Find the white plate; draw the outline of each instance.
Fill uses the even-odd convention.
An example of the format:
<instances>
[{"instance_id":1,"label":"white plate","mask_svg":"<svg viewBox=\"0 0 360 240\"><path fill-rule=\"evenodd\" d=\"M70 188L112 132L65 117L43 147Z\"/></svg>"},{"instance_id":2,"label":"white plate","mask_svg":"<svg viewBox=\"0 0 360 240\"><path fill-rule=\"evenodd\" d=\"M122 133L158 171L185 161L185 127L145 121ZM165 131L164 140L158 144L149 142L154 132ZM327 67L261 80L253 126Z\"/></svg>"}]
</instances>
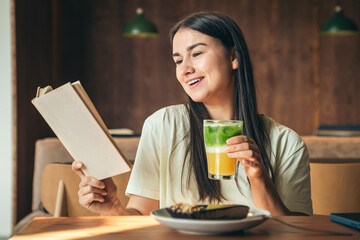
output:
<instances>
[{"instance_id":1,"label":"white plate","mask_svg":"<svg viewBox=\"0 0 360 240\"><path fill-rule=\"evenodd\" d=\"M249 229L258 225L265 221L267 218L271 217L270 213L265 210L253 208L253 209L249 208L249 213L252 213L253 215L243 219L225 220L203 220L195 219L173 218L164 208L152 211L150 215L164 225L177 230L181 232L193 234L204 234L208 235L221 234Z\"/></svg>"}]
</instances>

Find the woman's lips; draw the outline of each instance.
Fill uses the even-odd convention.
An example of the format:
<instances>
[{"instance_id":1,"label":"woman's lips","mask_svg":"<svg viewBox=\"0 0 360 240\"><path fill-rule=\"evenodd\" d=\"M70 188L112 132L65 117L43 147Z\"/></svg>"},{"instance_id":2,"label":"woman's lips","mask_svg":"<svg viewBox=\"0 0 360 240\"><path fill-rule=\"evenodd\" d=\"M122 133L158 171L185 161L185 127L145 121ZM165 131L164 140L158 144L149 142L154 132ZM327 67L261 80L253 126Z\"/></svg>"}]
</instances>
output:
<instances>
[{"instance_id":1,"label":"woman's lips","mask_svg":"<svg viewBox=\"0 0 360 240\"><path fill-rule=\"evenodd\" d=\"M200 77L200 78L195 79L188 82L186 83L188 84L190 89L191 89L195 87L202 81L204 77Z\"/></svg>"}]
</instances>

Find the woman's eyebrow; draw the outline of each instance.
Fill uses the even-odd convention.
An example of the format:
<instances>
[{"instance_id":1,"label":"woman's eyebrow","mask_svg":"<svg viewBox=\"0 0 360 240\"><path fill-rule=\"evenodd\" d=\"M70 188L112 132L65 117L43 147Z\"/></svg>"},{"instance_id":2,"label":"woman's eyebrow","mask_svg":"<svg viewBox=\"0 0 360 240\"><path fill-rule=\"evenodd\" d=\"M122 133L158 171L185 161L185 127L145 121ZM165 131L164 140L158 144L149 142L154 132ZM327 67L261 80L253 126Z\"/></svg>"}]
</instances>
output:
<instances>
[{"instance_id":1,"label":"woman's eyebrow","mask_svg":"<svg viewBox=\"0 0 360 240\"><path fill-rule=\"evenodd\" d=\"M187 46L187 51L189 51L200 45L208 46L207 45L207 44L200 42L198 43L196 43L188 47ZM173 57L180 56L180 54L176 52L174 53L173 53L172 57L173 55Z\"/></svg>"},{"instance_id":2,"label":"woman's eyebrow","mask_svg":"<svg viewBox=\"0 0 360 240\"><path fill-rule=\"evenodd\" d=\"M200 45L208 46L207 45L207 44L199 42L200 43L196 43L192 45L187 48L187 51L189 51Z\"/></svg>"}]
</instances>

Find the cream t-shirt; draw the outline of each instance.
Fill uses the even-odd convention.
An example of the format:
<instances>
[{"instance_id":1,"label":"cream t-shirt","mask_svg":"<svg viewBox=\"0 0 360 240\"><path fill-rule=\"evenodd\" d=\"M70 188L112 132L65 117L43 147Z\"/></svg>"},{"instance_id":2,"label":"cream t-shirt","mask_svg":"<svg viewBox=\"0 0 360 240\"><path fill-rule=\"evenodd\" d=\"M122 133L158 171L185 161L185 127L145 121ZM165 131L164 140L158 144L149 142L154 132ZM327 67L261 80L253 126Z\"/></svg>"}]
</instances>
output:
<instances>
[{"instance_id":1,"label":"cream t-shirt","mask_svg":"<svg viewBox=\"0 0 360 240\"><path fill-rule=\"evenodd\" d=\"M185 174L182 182L182 172L186 149L189 139L186 135L189 129L189 121L186 107L182 105L174 105L159 110L146 119L143 128L133 168L126 191L127 196L133 194L161 201L160 208L171 206L176 203L207 204L206 202L199 202L199 198L196 183L194 176L189 187L186 186L188 170L184 168ZM292 130L277 123L269 117L262 115L266 127L269 131L271 146L271 154L270 161L274 172L275 186L283 202L291 211L312 214L312 207L310 183L310 175L309 156L306 146L300 137ZM241 193L238 189L234 180L221 180L221 188L224 196L227 200L222 203L227 204L240 204L255 208L250 187L243 165L239 164L238 180L241 188Z\"/></svg>"}]
</instances>

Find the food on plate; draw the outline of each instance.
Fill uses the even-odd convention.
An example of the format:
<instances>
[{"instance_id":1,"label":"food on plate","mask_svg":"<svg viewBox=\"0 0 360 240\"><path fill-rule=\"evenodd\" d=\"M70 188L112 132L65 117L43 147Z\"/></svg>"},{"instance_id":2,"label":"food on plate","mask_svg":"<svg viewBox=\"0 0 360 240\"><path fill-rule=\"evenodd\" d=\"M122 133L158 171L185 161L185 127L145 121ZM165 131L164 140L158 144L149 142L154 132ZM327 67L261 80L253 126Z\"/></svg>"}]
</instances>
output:
<instances>
[{"instance_id":1,"label":"food on plate","mask_svg":"<svg viewBox=\"0 0 360 240\"><path fill-rule=\"evenodd\" d=\"M210 219L208 220L215 219L239 219L246 218L248 214L249 210L248 206L232 204L202 205L194 205L183 203L178 203L171 206L167 209L171 216L177 218L200 219Z\"/></svg>"}]
</instances>

